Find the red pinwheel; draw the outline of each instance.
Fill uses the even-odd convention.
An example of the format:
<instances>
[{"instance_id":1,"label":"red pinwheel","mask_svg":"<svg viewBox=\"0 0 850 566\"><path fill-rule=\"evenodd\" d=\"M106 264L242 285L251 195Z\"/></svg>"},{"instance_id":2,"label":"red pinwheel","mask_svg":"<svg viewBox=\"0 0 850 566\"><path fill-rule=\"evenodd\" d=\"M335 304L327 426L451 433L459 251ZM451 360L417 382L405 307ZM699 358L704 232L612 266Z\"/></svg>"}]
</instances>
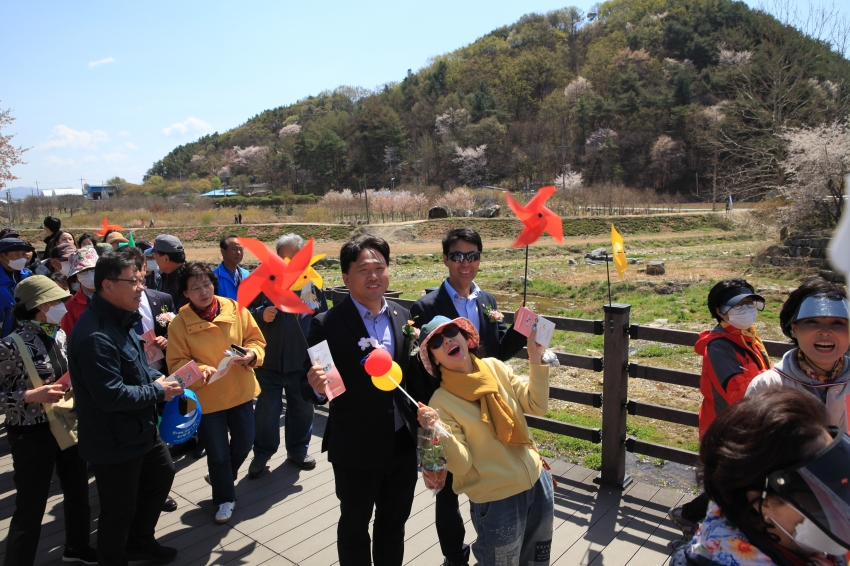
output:
<instances>
[{"instance_id":1,"label":"red pinwheel","mask_svg":"<svg viewBox=\"0 0 850 566\"><path fill-rule=\"evenodd\" d=\"M94 231L94 234L98 236L105 236L108 231L113 230L117 231L121 231L124 229L120 225L114 224L109 224L107 217L104 217L102 223L102 229L98 231Z\"/></svg>"},{"instance_id":2,"label":"red pinwheel","mask_svg":"<svg viewBox=\"0 0 850 566\"><path fill-rule=\"evenodd\" d=\"M298 295L291 290L292 286L310 264L314 242L313 238L287 263L258 240L251 238L240 238L241 244L261 261L261 265L242 281L237 291L237 301L241 307L248 307L261 291L281 312L312 314L313 310L301 300Z\"/></svg>"},{"instance_id":3,"label":"red pinwheel","mask_svg":"<svg viewBox=\"0 0 850 566\"><path fill-rule=\"evenodd\" d=\"M513 213L526 225L512 246L519 247L527 246L538 240L545 230L548 234L559 243L563 243L563 229L560 217L543 205L556 191L555 186L548 186L540 189L537 193L525 207L521 206L509 193L505 192L506 201Z\"/></svg>"}]
</instances>

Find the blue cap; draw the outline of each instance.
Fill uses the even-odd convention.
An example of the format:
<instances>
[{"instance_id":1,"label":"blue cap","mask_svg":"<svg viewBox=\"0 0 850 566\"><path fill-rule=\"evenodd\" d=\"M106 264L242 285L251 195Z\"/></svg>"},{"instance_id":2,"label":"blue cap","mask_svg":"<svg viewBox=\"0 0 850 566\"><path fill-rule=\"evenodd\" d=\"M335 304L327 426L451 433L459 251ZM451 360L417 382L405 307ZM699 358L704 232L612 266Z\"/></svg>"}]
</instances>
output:
<instances>
[{"instance_id":1,"label":"blue cap","mask_svg":"<svg viewBox=\"0 0 850 566\"><path fill-rule=\"evenodd\" d=\"M35 251L34 247L28 243L18 238L6 238L1 240L0 241L0 253L5 253L13 251Z\"/></svg>"}]
</instances>

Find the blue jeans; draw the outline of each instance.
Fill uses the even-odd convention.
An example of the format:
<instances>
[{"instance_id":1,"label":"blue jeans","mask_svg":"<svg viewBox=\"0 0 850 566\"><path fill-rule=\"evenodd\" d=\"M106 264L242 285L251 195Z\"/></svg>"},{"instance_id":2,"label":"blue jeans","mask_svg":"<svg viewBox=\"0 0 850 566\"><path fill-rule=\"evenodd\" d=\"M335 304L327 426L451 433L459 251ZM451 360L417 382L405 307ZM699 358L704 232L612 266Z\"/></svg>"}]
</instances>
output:
<instances>
[{"instance_id":1,"label":"blue jeans","mask_svg":"<svg viewBox=\"0 0 850 566\"><path fill-rule=\"evenodd\" d=\"M283 373L258 367L255 372L262 391L257 399L254 415L255 432L254 445L254 457L267 459L277 452L280 444L280 417L282 409L282 394L285 394L287 403L284 426L286 451L290 454L303 456L307 454L312 432L314 411L313 404L304 400L300 390L301 371Z\"/></svg>"},{"instance_id":2,"label":"blue jeans","mask_svg":"<svg viewBox=\"0 0 850 566\"><path fill-rule=\"evenodd\" d=\"M477 534L477 539L472 545L472 551L480 566L516 566L523 565L548 566L550 562L550 554L553 529L554 500L552 478L544 468L539 479L531 489L501 500L478 504L470 502L470 511L472 522Z\"/></svg>"},{"instance_id":3,"label":"blue jeans","mask_svg":"<svg viewBox=\"0 0 850 566\"><path fill-rule=\"evenodd\" d=\"M235 481L238 470L250 452L254 437L253 400L225 410L202 415L199 431L206 447L208 468L213 495L213 503L217 505L235 501Z\"/></svg>"}]
</instances>

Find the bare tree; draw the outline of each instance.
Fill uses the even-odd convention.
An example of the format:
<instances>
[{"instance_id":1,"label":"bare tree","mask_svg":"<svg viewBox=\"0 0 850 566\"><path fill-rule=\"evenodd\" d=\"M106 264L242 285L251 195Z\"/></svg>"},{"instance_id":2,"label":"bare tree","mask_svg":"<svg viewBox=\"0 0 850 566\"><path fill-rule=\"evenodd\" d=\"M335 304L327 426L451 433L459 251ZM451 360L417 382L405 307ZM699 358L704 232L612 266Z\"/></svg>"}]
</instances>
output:
<instances>
[{"instance_id":1,"label":"bare tree","mask_svg":"<svg viewBox=\"0 0 850 566\"><path fill-rule=\"evenodd\" d=\"M11 110L7 109L5 110L0 109L0 189L4 188L8 182L19 178L11 174L11 168L16 165L26 164L21 158L22 154L31 148L15 147L11 141L14 137L14 134L8 135L3 133L3 129L11 124L16 119L11 116Z\"/></svg>"}]
</instances>

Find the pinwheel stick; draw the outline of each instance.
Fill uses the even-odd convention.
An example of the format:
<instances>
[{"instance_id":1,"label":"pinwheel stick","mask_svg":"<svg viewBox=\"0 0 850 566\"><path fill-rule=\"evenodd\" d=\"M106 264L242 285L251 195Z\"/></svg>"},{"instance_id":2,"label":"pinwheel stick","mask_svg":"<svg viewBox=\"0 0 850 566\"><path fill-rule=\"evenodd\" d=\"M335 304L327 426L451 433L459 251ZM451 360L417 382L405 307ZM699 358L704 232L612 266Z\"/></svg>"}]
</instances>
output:
<instances>
[{"instance_id":1,"label":"pinwheel stick","mask_svg":"<svg viewBox=\"0 0 850 566\"><path fill-rule=\"evenodd\" d=\"M605 259L606 263L606 270L608 290L609 302L609 307L610 309L612 304L611 293L611 282L609 266L610 260L606 250L606 255Z\"/></svg>"},{"instance_id":2,"label":"pinwheel stick","mask_svg":"<svg viewBox=\"0 0 850 566\"><path fill-rule=\"evenodd\" d=\"M522 306L526 306L527 277L528 275L528 267L529 247L530 246L526 245L525 256L525 271L523 283L523 299Z\"/></svg>"}]
</instances>

